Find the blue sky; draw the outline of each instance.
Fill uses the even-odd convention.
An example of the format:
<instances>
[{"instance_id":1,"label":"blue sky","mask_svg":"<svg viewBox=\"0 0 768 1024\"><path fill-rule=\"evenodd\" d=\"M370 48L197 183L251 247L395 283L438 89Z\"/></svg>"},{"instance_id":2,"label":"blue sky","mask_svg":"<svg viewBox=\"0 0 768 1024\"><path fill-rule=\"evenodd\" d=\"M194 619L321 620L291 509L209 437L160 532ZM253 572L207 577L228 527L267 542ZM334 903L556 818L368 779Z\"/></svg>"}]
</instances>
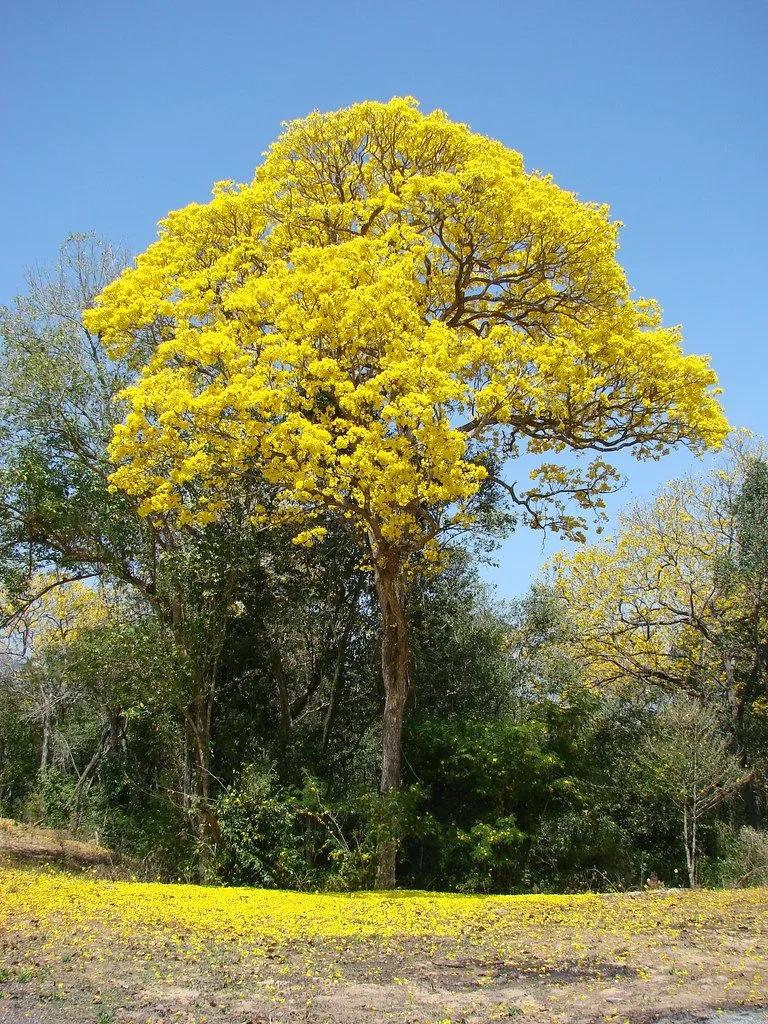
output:
<instances>
[{"instance_id":1,"label":"blue sky","mask_svg":"<svg viewBox=\"0 0 768 1024\"><path fill-rule=\"evenodd\" d=\"M763 0L527 1L396 0L275 3L239 0L134 0L130 3L32 0L5 6L0 50L3 240L0 256L0 303L22 290L24 268L49 262L68 233L92 229L138 253L154 239L156 221L170 209L205 200L215 179L249 180L262 153L279 132L281 121L371 98L414 95L426 111L435 107L522 152L527 166L551 173L558 184L589 200L608 202L623 228L620 258L635 289L662 302L667 322L684 324L687 351L712 354L730 421L768 436L768 220L766 190L768 163L768 5ZM504 545L492 577L502 597L520 592L557 544L523 532ZM691 463L683 453L650 467L628 464L629 486L611 507L646 494Z\"/></svg>"}]
</instances>

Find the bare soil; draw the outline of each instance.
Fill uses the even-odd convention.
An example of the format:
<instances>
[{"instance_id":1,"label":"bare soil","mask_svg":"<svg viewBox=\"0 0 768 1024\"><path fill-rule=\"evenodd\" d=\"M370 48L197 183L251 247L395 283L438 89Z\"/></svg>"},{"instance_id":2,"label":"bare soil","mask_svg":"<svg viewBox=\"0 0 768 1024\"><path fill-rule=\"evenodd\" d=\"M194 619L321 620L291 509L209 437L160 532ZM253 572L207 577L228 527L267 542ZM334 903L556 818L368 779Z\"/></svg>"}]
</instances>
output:
<instances>
[{"instance_id":1,"label":"bare soil","mask_svg":"<svg viewBox=\"0 0 768 1024\"><path fill-rule=\"evenodd\" d=\"M16 822L10 819L0 818L0 864L25 863L57 863L65 866L82 867L112 864L112 856L109 850L97 844L84 842L74 839L69 832L42 828Z\"/></svg>"}]
</instances>

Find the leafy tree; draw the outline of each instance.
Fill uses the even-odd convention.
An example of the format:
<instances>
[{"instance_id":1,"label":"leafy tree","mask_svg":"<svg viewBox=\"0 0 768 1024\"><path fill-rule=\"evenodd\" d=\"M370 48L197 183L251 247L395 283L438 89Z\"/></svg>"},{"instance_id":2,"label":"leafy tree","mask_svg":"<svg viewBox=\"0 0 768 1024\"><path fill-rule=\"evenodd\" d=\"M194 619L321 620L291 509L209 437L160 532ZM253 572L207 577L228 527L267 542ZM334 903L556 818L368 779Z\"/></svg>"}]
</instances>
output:
<instances>
[{"instance_id":1,"label":"leafy tree","mask_svg":"<svg viewBox=\"0 0 768 1024\"><path fill-rule=\"evenodd\" d=\"M181 758L183 802L189 810L208 797L211 717L217 690L216 674L229 618L228 612L245 548L254 553L253 533L221 524L214 536L178 531L171 522L150 522L137 516L135 499L107 486L111 465L106 446L123 414L121 392L135 374L127 360L110 357L82 321L82 312L127 263L127 256L91 235L73 235L63 244L54 267L28 274L28 291L8 307L0 308L0 579L4 595L0 620L12 626L37 602L45 588L88 579L122 587L157 618L156 640L167 659L166 671L153 676L166 682L165 696L184 721L185 750Z\"/></svg>"},{"instance_id":2,"label":"leafy tree","mask_svg":"<svg viewBox=\"0 0 768 1024\"><path fill-rule=\"evenodd\" d=\"M768 636L768 565L764 540L768 513L765 482L768 471L762 450L736 445L729 464L706 480L692 477L670 482L651 505L636 505L622 516L615 539L606 545L589 547L555 560L555 586L577 628L570 650L581 659L595 685L659 687L670 693L687 693L717 706L730 731L732 748L741 758L751 824L759 824L759 804L754 783L763 776L768 702L768 677L766 655Z\"/></svg>"},{"instance_id":3,"label":"leafy tree","mask_svg":"<svg viewBox=\"0 0 768 1024\"><path fill-rule=\"evenodd\" d=\"M543 721L515 724L507 718L485 721L457 717L439 720L420 717L408 723L408 772L424 790L425 800L418 829L406 848L406 871L420 874L410 880L421 883L425 874L429 886L506 891L521 885L528 844L549 802L557 800L563 773L559 758L548 747L546 726Z\"/></svg>"},{"instance_id":4,"label":"leafy tree","mask_svg":"<svg viewBox=\"0 0 768 1024\"><path fill-rule=\"evenodd\" d=\"M506 641L508 654L510 701L510 713L519 720L523 720L530 711L540 715L541 708L551 704L564 711L571 707L573 700L579 706L584 699L583 674L569 651L575 630L562 603L550 587L537 582L524 597L513 602L509 608Z\"/></svg>"},{"instance_id":5,"label":"leafy tree","mask_svg":"<svg viewBox=\"0 0 768 1024\"><path fill-rule=\"evenodd\" d=\"M483 719L500 717L509 707L509 678L512 668L508 650L508 627L501 608L495 605L469 553L462 549L454 548L443 551L442 571L438 575L430 574L415 580L410 593L409 616L409 635L412 657L412 707L415 712L438 718L447 716Z\"/></svg>"},{"instance_id":6,"label":"leafy tree","mask_svg":"<svg viewBox=\"0 0 768 1024\"><path fill-rule=\"evenodd\" d=\"M95 636L105 630L128 609L119 609L115 594L78 582L62 583L50 576L34 582L41 596L26 608L2 638L6 651L6 670L0 677L0 694L12 701L27 720L36 723L37 772L27 777L27 790L31 790L37 780L40 790L43 816L50 819L51 809L46 806L45 791L57 788L56 780L63 775L73 780L59 809L75 828L79 823L82 805L107 750L116 747L124 735L130 668L123 663L115 673L116 657L98 657L99 667L90 674L85 666L93 659L89 648Z\"/></svg>"},{"instance_id":7,"label":"leafy tree","mask_svg":"<svg viewBox=\"0 0 768 1024\"><path fill-rule=\"evenodd\" d=\"M665 705L640 749L638 756L648 778L657 789L669 796L679 814L690 887L696 888L698 878L699 830L701 824L723 801L743 784L744 778L737 758L729 748L728 737L722 732L719 717L716 712L699 701L681 695Z\"/></svg>"},{"instance_id":8,"label":"leafy tree","mask_svg":"<svg viewBox=\"0 0 768 1024\"><path fill-rule=\"evenodd\" d=\"M638 458L656 457L678 442L699 450L721 442L726 425L714 395L715 376L704 358L682 355L679 329L663 327L656 304L634 299L615 257L618 229L604 207L581 203L546 177L525 172L519 155L436 112L423 116L410 99L364 104L291 123L271 149L251 185L219 184L210 203L172 212L162 223L161 236L85 315L88 329L99 333L110 351L143 370L125 394L130 410L113 437L114 485L135 497L151 522L174 514L180 524L208 524L226 512L245 480L263 478L276 490L249 513L256 522L295 523L299 544L324 535L328 515L348 520L367 549L381 613L382 669L385 691L381 786L384 794L400 785L402 722L410 677L406 599L413 577L439 559L439 545L449 534L483 526L483 516L501 496L530 524L582 538L586 512L599 510L617 475L603 456L629 447ZM526 488L514 480L515 459L525 452L540 460ZM395 847L380 849L379 885L394 884ZM594 455L587 461L562 459L569 450Z\"/></svg>"}]
</instances>

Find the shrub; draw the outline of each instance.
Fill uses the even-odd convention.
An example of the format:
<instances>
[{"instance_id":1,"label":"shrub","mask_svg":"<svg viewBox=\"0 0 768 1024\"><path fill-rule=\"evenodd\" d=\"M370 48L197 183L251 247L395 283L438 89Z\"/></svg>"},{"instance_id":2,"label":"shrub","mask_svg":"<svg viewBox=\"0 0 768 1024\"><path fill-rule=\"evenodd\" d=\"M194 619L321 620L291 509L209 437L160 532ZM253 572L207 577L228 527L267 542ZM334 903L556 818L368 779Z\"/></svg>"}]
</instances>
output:
<instances>
[{"instance_id":1,"label":"shrub","mask_svg":"<svg viewBox=\"0 0 768 1024\"><path fill-rule=\"evenodd\" d=\"M721 875L723 884L728 887L740 887L768 885L768 833L744 825L737 834L722 864Z\"/></svg>"},{"instance_id":2,"label":"shrub","mask_svg":"<svg viewBox=\"0 0 768 1024\"><path fill-rule=\"evenodd\" d=\"M214 809L218 822L219 836L216 846L217 872L227 884L250 885L267 888L303 888L306 881L307 867L304 850L300 804L295 795L277 784L271 771L253 765L246 768L237 787L233 787L216 801Z\"/></svg>"}]
</instances>

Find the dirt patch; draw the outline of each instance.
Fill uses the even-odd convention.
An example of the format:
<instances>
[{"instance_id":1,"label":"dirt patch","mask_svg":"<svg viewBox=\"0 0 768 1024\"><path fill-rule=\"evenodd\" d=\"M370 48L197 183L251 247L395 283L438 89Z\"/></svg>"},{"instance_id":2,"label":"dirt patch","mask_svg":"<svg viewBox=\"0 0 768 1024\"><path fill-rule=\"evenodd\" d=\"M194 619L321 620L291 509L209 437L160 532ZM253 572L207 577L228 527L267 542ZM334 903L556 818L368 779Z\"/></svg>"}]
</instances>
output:
<instances>
[{"instance_id":1,"label":"dirt patch","mask_svg":"<svg viewBox=\"0 0 768 1024\"><path fill-rule=\"evenodd\" d=\"M38 828L34 826L21 824L9 819L0 818L0 861L7 864L28 862L47 863L45 862L85 867L110 864L112 859L110 851L96 843L87 843L74 839L64 831Z\"/></svg>"}]
</instances>

